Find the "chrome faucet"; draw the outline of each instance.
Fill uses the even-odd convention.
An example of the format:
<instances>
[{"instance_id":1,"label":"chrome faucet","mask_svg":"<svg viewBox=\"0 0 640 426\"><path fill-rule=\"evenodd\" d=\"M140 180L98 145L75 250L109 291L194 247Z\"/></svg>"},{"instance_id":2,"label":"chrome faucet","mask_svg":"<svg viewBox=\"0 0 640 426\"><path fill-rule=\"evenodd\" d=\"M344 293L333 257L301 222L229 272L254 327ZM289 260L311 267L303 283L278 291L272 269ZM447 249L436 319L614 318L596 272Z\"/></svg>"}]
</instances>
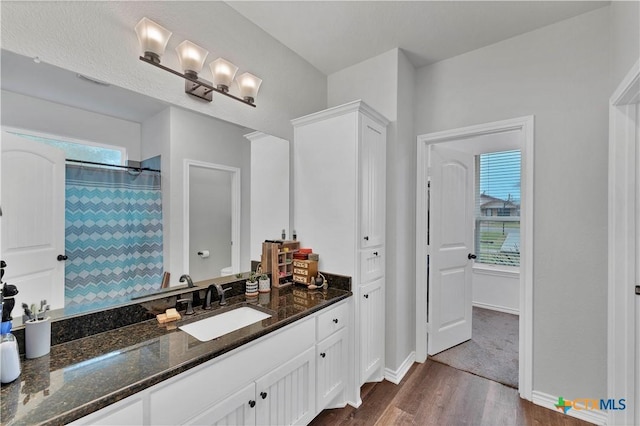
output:
<instances>
[{"instance_id":1,"label":"chrome faucet","mask_svg":"<svg viewBox=\"0 0 640 426\"><path fill-rule=\"evenodd\" d=\"M186 280L188 284L188 288L191 288L195 286L191 278L188 274L184 274L179 278L179 282L183 282Z\"/></svg>"}]
</instances>

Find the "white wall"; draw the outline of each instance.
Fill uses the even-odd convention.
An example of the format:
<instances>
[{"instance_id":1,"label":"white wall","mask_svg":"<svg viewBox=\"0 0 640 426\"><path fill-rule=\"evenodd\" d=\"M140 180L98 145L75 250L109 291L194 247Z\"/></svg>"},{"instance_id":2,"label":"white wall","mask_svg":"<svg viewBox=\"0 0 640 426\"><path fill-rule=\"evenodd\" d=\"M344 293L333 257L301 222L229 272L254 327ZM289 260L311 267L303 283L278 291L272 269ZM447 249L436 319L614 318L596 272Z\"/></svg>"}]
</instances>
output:
<instances>
[{"instance_id":1,"label":"white wall","mask_svg":"<svg viewBox=\"0 0 640 426\"><path fill-rule=\"evenodd\" d=\"M250 224L251 239L250 244L250 256L251 260L261 261L262 243L265 239L280 239L282 228L286 230L287 236L290 240L292 230L289 230L290 214L290 141L259 132L254 132L244 136L251 141L251 201Z\"/></svg>"},{"instance_id":2,"label":"white wall","mask_svg":"<svg viewBox=\"0 0 640 426\"><path fill-rule=\"evenodd\" d=\"M604 8L425 67L417 71L415 124L417 134L421 134L533 114L535 118L534 222L533 309L533 389L552 395L606 395L606 299L607 211L606 202L596 202L607 199L607 101L609 94L609 9Z\"/></svg>"},{"instance_id":3,"label":"white wall","mask_svg":"<svg viewBox=\"0 0 640 426\"><path fill-rule=\"evenodd\" d=\"M152 158L159 155L161 156L161 168L162 174L161 178L163 205L162 207L163 221L163 256L164 270L170 272L171 238L172 225L170 219L170 200L173 194L171 190L170 159L171 150L170 131L170 107L166 109L152 117L148 118L141 126L141 149L143 158ZM182 274L175 271L171 276ZM181 191L176 194L183 194Z\"/></svg>"},{"instance_id":4,"label":"white wall","mask_svg":"<svg viewBox=\"0 0 640 426\"><path fill-rule=\"evenodd\" d=\"M491 271L487 269L473 268L472 275L473 288L472 293L473 305L481 308L490 309L513 314L519 314L520 310L519 302L520 302L519 296L520 276L518 272L505 272Z\"/></svg>"},{"instance_id":5,"label":"white wall","mask_svg":"<svg viewBox=\"0 0 640 426\"><path fill-rule=\"evenodd\" d=\"M290 119L326 108L326 77L308 63L260 29L223 2L214 1L193 3L152 1L142 2L59 2L20 1L1 3L1 30L2 48L30 57L39 56L42 61L195 111L291 140L292 131ZM222 96L216 96L213 103L199 102L184 93L184 82L178 77L154 68L138 59L140 53L134 27L143 15L157 21L174 32L162 64L180 69L174 48L186 37L211 51L212 61L219 55L237 64L244 71L249 71L261 77L263 81L256 103L258 108L252 108Z\"/></svg>"},{"instance_id":6,"label":"white wall","mask_svg":"<svg viewBox=\"0 0 640 426\"><path fill-rule=\"evenodd\" d=\"M8 91L2 90L0 94L1 98L1 121L3 126L8 126L75 139L111 145L126 148L129 160L141 161L141 127L139 123L111 117Z\"/></svg>"},{"instance_id":7,"label":"white wall","mask_svg":"<svg viewBox=\"0 0 640 426\"><path fill-rule=\"evenodd\" d=\"M400 49L393 49L380 55L330 75L328 79L328 103L329 107L360 99L391 120L387 130L386 257L386 361L386 368L395 372L415 348L415 272L415 163L416 147L413 120L414 68Z\"/></svg>"},{"instance_id":8,"label":"white wall","mask_svg":"<svg viewBox=\"0 0 640 426\"><path fill-rule=\"evenodd\" d=\"M247 129L220 120L174 107L170 107L143 123L142 130L143 139L142 148L144 157L162 156L162 170L164 253L165 270L171 273L171 285L177 285L179 276L186 272L188 265L184 265L183 245L184 235L184 159L189 159L241 168L241 235L240 270L250 270L249 247L250 242L249 229L250 191L250 144L243 136Z\"/></svg>"},{"instance_id":9,"label":"white wall","mask_svg":"<svg viewBox=\"0 0 640 426\"><path fill-rule=\"evenodd\" d=\"M612 38L611 59L612 77L610 90L612 95L615 89L640 57L640 2L636 1L613 1L610 6L611 20L611 40Z\"/></svg>"},{"instance_id":10,"label":"white wall","mask_svg":"<svg viewBox=\"0 0 640 426\"><path fill-rule=\"evenodd\" d=\"M184 194L184 159L191 159L211 163L241 168L241 233L240 270L250 270L249 247L250 241L249 232L242 232L249 229L250 189L250 143L243 136L247 129L226 122L174 107L170 107L170 139L169 152L163 152L163 168L165 155L169 158L169 183L163 182L163 200L169 207L168 221L165 216L164 223L169 223L169 233L165 232L165 242L168 234L170 247L168 271L171 272L171 283L176 285L178 277L185 272L188 265L184 265L183 253L184 247ZM167 186L171 195L165 197Z\"/></svg>"}]
</instances>

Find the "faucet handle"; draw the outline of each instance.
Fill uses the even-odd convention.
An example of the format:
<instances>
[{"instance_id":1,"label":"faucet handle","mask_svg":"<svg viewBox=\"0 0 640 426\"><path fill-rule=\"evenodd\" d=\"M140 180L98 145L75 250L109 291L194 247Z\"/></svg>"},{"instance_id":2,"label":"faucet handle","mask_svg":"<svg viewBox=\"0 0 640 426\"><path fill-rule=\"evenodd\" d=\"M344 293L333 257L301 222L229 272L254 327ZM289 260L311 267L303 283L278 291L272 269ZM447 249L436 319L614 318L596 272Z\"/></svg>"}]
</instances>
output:
<instances>
[{"instance_id":1,"label":"faucet handle","mask_svg":"<svg viewBox=\"0 0 640 426\"><path fill-rule=\"evenodd\" d=\"M186 302L187 304L187 308L185 314L186 315L191 315L195 314L195 313L192 306L192 299L184 298L183 299L179 299L176 301L176 305L178 303L182 303Z\"/></svg>"},{"instance_id":2,"label":"faucet handle","mask_svg":"<svg viewBox=\"0 0 640 426\"><path fill-rule=\"evenodd\" d=\"M221 286L220 300L219 305L222 306L226 305L228 303L225 296L227 291L231 290L232 288L233 287L222 288Z\"/></svg>"}]
</instances>

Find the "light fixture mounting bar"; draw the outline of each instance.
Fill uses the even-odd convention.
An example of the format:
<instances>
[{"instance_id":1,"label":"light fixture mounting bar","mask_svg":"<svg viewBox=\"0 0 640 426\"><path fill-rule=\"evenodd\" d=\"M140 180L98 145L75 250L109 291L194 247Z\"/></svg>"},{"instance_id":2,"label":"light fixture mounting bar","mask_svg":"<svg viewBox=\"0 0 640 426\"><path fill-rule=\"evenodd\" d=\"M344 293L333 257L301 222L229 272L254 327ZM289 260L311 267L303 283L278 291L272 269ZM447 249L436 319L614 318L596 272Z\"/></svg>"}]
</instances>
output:
<instances>
[{"instance_id":1,"label":"light fixture mounting bar","mask_svg":"<svg viewBox=\"0 0 640 426\"><path fill-rule=\"evenodd\" d=\"M218 93L255 108L257 106L250 102L214 87L208 82L199 78L195 78L172 69L142 56L138 58L144 62L164 70L181 77L186 80L185 83L185 92L191 95L212 102L212 92Z\"/></svg>"}]
</instances>

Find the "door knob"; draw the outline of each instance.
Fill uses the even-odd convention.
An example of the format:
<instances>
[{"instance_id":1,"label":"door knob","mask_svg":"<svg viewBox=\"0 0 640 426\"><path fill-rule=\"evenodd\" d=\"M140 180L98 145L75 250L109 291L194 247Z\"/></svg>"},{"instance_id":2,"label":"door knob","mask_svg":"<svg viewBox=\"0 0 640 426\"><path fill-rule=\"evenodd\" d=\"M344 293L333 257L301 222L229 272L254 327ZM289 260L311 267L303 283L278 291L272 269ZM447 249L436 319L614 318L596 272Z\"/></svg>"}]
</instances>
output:
<instances>
[{"instance_id":1,"label":"door knob","mask_svg":"<svg viewBox=\"0 0 640 426\"><path fill-rule=\"evenodd\" d=\"M474 254L470 253L468 255L468 259L471 260L471 259L475 259L478 257Z\"/></svg>"},{"instance_id":2,"label":"door knob","mask_svg":"<svg viewBox=\"0 0 640 426\"><path fill-rule=\"evenodd\" d=\"M262 398L262 399L266 399L267 395L267 392L261 392L260 395Z\"/></svg>"},{"instance_id":3,"label":"door knob","mask_svg":"<svg viewBox=\"0 0 640 426\"><path fill-rule=\"evenodd\" d=\"M322 352L324 353L320 353L320 355L323 359L324 357L325 359L326 353Z\"/></svg>"},{"instance_id":4,"label":"door knob","mask_svg":"<svg viewBox=\"0 0 640 426\"><path fill-rule=\"evenodd\" d=\"M369 295L368 294L364 294L364 298L368 299L369 297Z\"/></svg>"},{"instance_id":5,"label":"door knob","mask_svg":"<svg viewBox=\"0 0 640 426\"><path fill-rule=\"evenodd\" d=\"M249 403L248 403L251 408L255 407L256 403L256 401L254 400L250 400Z\"/></svg>"},{"instance_id":6,"label":"door knob","mask_svg":"<svg viewBox=\"0 0 640 426\"><path fill-rule=\"evenodd\" d=\"M368 238L370 237L366 236L365 235L364 240L368 241L370 239Z\"/></svg>"},{"instance_id":7,"label":"door knob","mask_svg":"<svg viewBox=\"0 0 640 426\"><path fill-rule=\"evenodd\" d=\"M68 259L68 256L60 254L57 256L57 260L60 261L64 261Z\"/></svg>"},{"instance_id":8,"label":"door knob","mask_svg":"<svg viewBox=\"0 0 640 426\"><path fill-rule=\"evenodd\" d=\"M337 324L339 321L337 318L332 320L334 321L333 322Z\"/></svg>"}]
</instances>

